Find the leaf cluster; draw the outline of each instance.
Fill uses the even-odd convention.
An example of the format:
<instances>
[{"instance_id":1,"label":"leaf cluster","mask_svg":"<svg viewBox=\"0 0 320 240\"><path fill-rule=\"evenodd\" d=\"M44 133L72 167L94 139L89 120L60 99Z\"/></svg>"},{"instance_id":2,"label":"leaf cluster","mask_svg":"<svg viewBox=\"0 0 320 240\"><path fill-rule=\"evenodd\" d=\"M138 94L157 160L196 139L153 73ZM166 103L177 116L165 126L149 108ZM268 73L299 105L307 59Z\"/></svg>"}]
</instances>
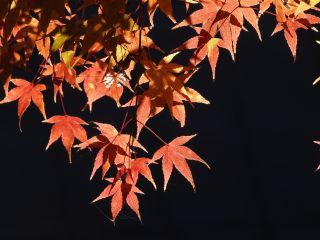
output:
<instances>
[{"instance_id":1,"label":"leaf cluster","mask_svg":"<svg viewBox=\"0 0 320 240\"><path fill-rule=\"evenodd\" d=\"M249 29L255 31L259 39L262 40L259 24L259 20L266 14L272 16L276 22L273 34L282 32L294 59L296 57L298 38L297 29L316 30L315 25L320 23L318 4L320 0L117 0L86 0L78 1L56 0L2 0L0 11L0 79L4 89L5 96L0 104L18 101L18 112L19 122L31 103L39 109L46 123L53 124L47 149L60 138L71 164L73 147L79 150L93 150L96 154L91 179L101 170L101 178L107 182L107 186L94 201L111 197L111 206L112 220L115 220L126 203L141 220L138 195L143 193L137 186L141 176L145 177L156 189L150 166L161 163L165 190L174 168L195 188L195 184L187 160L194 160L209 167L207 163L185 144L195 136L178 136L170 142L164 140L148 126L148 120L155 117L166 108L172 117L179 122L182 128L186 123L185 105L210 104L197 90L188 86L189 81L197 71L201 71L201 63L207 59L212 71L212 79L216 76L215 72L221 50L229 52L232 59L236 59L239 36ZM65 106L65 88L71 87L86 97L87 104L78 108L85 110L90 114L96 101L105 98L114 99L115 107L127 109L120 128L107 123L94 122L89 124L77 116L68 115ZM157 11L161 11L173 24L172 32L179 28L193 28L195 35L170 52L166 52L157 45L151 35ZM149 156L148 150L139 142L143 129L150 132L161 144L158 150ZM51 101L57 103L59 98L61 109L61 115L54 115L47 119L45 104ZM30 66L37 66L37 71L31 81L14 76L15 69L27 72L31 72ZM191 51L192 55L185 65L177 63L174 59L184 51ZM178 22L173 8L178 2L184 13L183 19ZM87 129L94 125L99 134L88 138ZM164 56L159 62L152 57L151 51L159 52ZM47 94L48 90L53 90L53 99ZM138 69L142 70L137 74L132 74ZM33 61L41 58L41 63ZM124 97L130 101L124 102Z\"/></svg>"}]
</instances>

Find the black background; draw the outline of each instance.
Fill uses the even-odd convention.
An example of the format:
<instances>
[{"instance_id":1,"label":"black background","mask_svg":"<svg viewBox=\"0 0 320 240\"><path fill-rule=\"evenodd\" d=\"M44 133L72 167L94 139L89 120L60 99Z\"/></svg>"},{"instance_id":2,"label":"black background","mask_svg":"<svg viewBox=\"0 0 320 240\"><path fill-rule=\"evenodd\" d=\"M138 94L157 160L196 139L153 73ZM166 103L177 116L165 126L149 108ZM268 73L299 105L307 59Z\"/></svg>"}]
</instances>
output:
<instances>
[{"instance_id":1,"label":"black background","mask_svg":"<svg viewBox=\"0 0 320 240\"><path fill-rule=\"evenodd\" d=\"M194 194L188 183L175 170L165 194L161 189L163 182L159 166L154 167L154 174L160 189L155 192L149 183L143 183L142 188L146 193L140 200L143 223L142 225L128 209L119 217L115 227L104 214L109 215L109 202L105 200L92 206L91 201L106 185L97 179L89 180L94 155L87 152L73 153L73 164L69 165L66 153L60 141L44 152L48 140L50 128L49 124L42 124L39 112L33 105L25 114L22 121L23 133L19 133L16 109L16 103L1 105L0 132L1 167L0 182L1 193L0 208L0 239L177 239L190 238L223 240L228 239L266 240L281 239L318 239L320 223L320 175L314 171L320 162L319 147L312 142L320 137L320 86L312 86L313 81L319 74L320 64L320 48L314 41L320 36L312 32L300 32L297 60L295 64L282 34L269 37L275 25L271 17L263 17L261 23L264 42L260 42L250 27L250 32L241 34L237 57L235 64L227 52L223 52L218 64L216 81L212 82L208 63L203 64L202 69L189 83L211 101L211 105L197 105L196 110L188 106L187 125L183 130L179 128L177 122L171 121L168 112L161 113L158 118L150 122L150 126L168 141L178 135L199 133L189 145L213 167L210 171L200 164L190 163L198 189ZM85 119L118 124L123 115L117 111L113 102L105 98L95 104L92 117L80 112L80 105L86 101L82 95L66 87L67 95L66 99L67 111L71 114L79 114ZM188 33L168 34L168 22L160 17L153 35L167 50L174 47ZM146 131L142 131L142 143L153 150L162 144ZM59 104L47 103L48 116L61 112Z\"/></svg>"}]
</instances>

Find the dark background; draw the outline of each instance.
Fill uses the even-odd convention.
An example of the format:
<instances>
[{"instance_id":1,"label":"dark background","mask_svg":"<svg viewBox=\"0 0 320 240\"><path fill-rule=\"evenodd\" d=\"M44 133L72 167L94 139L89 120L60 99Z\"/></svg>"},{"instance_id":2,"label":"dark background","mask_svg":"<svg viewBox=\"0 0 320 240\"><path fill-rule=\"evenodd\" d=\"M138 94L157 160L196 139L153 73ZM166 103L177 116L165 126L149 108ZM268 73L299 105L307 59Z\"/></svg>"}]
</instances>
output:
<instances>
[{"instance_id":1,"label":"dark background","mask_svg":"<svg viewBox=\"0 0 320 240\"><path fill-rule=\"evenodd\" d=\"M0 132L1 167L0 180L1 197L0 204L0 239L182 239L187 238L227 240L236 239L258 240L289 239L318 239L320 224L320 175L314 171L320 162L319 147L312 142L320 138L320 86L312 86L312 82L320 73L320 47L314 42L320 36L312 32L300 32L297 60L295 64L282 34L269 38L275 24L270 17L263 17L261 23L264 42L260 42L253 31L241 35L235 64L224 50L218 64L216 81L212 82L208 63L203 64L202 69L189 83L211 101L211 105L197 105L196 110L188 106L187 125L183 130L179 128L177 122L173 122L166 111L150 122L150 126L168 141L177 135L199 133L189 145L213 167L210 171L200 164L190 163L197 186L198 192L194 193L188 183L175 170L166 192L153 190L149 183L141 184L146 195L140 198L143 225L139 223L132 212L128 210L121 214L115 227L104 214L109 215L109 201L102 201L95 205L89 203L102 190L105 184L96 179L89 181L94 155L87 152L73 153L73 165L69 165L66 153L60 141L44 152L49 137L50 125L40 123L41 117L34 105L25 114L22 121L23 133L19 133L16 109L16 103L1 105ZM116 111L113 102L105 98L95 104L92 117L80 112L79 102L86 102L82 95L72 90L67 90L67 111L71 114L79 114L87 120L103 121L118 124L123 115ZM177 34L168 34L168 22L160 17L153 35L167 50L174 47L188 33L182 31ZM144 130L142 143L152 150L161 145L154 137ZM160 166L154 168L154 174L160 189L163 183ZM59 106L47 103L48 116L61 112Z\"/></svg>"}]
</instances>

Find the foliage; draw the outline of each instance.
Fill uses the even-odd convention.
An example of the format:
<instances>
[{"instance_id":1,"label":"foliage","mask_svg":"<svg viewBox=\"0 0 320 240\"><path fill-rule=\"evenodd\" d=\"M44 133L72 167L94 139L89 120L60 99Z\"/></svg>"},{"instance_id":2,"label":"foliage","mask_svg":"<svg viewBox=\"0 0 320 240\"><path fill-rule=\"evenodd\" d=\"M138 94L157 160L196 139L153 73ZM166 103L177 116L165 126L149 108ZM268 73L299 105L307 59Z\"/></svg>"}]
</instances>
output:
<instances>
[{"instance_id":1,"label":"foliage","mask_svg":"<svg viewBox=\"0 0 320 240\"><path fill-rule=\"evenodd\" d=\"M112 218L114 221L126 203L140 218L138 194L143 192L136 186L141 176L145 177L156 189L150 166L161 162L165 190L174 167L179 171L195 190L195 184L186 159L199 162L209 167L207 163L188 147L184 145L195 136L178 136L170 142L165 141L146 124L167 107L172 117L183 127L186 121L185 104L193 106L197 103L210 104L201 94L187 85L196 71L201 71L201 63L208 58L214 79L220 51L225 48L235 60L239 36L248 29L255 31L261 41L259 21L266 14L272 16L276 23L273 34L282 32L292 54L295 59L298 39L297 29L315 30L314 25L320 23L317 5L320 0L104 0L67 1L63 0L2 0L0 12L0 78L4 88L5 96L0 105L18 100L18 116L20 121L24 113L32 102L40 111L46 123L53 124L47 148L60 138L71 162L72 148L97 151L91 177L92 179L100 168L102 179L108 182L106 188L94 201L110 197ZM105 97L113 99L117 107L127 109L119 131L112 124L94 122L99 134L88 139L86 129L91 126L77 116L71 116L66 112L64 88L73 88L86 96L87 102L83 109L91 112L96 101ZM179 28L192 28L195 34L179 47L170 52L165 52L153 42L150 32L154 27L154 18L157 11L164 13L174 24L173 31ZM153 134L163 145L151 156L139 141L143 129ZM57 102L58 98L61 103L61 115L53 115L48 120L44 105L50 101ZM187 51L193 53L185 66L175 61L176 56ZM22 79L16 76L16 72L30 73L32 66L38 67L32 80ZM182 21L177 22L173 6L179 6L184 12ZM164 57L158 62L152 56L151 51L161 53ZM53 98L48 94L48 90L53 90ZM75 145L75 138L80 143ZM125 98L130 100L124 103Z\"/></svg>"}]
</instances>

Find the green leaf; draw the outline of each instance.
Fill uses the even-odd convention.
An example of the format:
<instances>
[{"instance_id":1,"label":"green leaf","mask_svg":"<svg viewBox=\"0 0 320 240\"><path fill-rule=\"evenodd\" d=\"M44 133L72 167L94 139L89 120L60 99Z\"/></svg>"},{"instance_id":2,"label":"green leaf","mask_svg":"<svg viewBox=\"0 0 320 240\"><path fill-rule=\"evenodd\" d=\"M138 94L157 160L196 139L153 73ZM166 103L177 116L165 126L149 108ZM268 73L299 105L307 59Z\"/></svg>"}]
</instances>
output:
<instances>
[{"instance_id":1,"label":"green leaf","mask_svg":"<svg viewBox=\"0 0 320 240\"><path fill-rule=\"evenodd\" d=\"M69 33L70 34L66 33L58 33L56 36L54 41L51 47L51 51L55 52L56 51L61 48L66 41L72 38L73 35Z\"/></svg>"},{"instance_id":2,"label":"green leaf","mask_svg":"<svg viewBox=\"0 0 320 240\"><path fill-rule=\"evenodd\" d=\"M72 50L66 50L68 51L63 51L61 54L63 60L67 67L68 68L70 68L72 58L74 54L74 51Z\"/></svg>"}]
</instances>

